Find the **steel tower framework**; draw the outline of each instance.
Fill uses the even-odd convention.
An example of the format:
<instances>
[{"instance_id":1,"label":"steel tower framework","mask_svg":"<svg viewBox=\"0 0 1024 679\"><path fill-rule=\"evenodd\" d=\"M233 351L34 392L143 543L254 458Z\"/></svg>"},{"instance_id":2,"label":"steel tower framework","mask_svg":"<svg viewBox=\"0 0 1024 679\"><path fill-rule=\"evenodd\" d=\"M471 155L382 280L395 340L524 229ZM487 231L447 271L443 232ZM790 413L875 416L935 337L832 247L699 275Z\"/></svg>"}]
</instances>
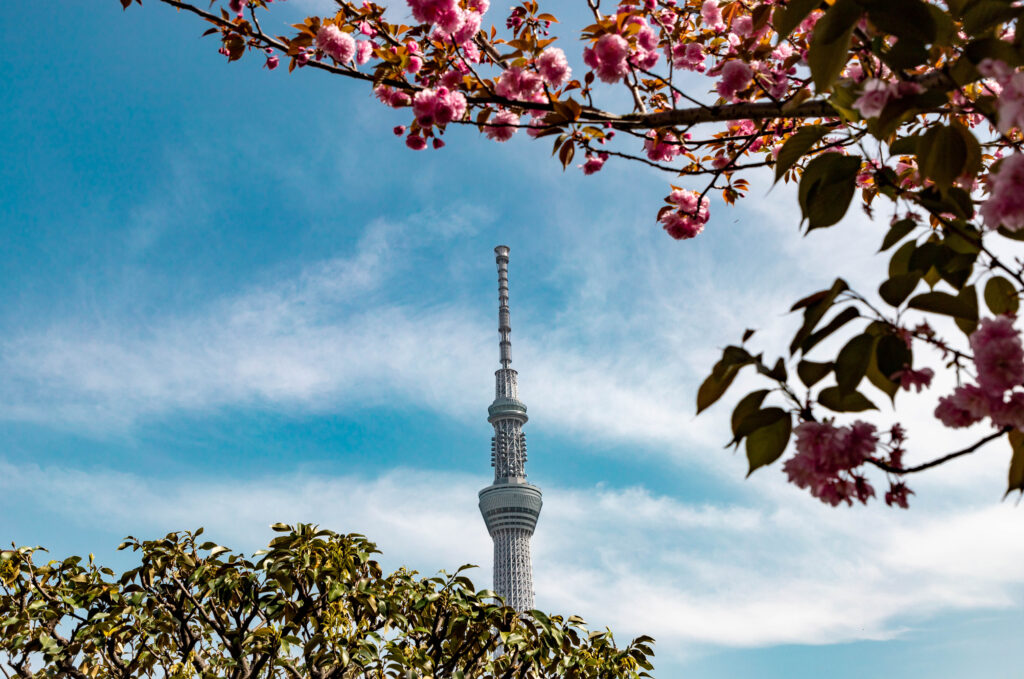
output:
<instances>
[{"instance_id":1,"label":"steel tower framework","mask_svg":"<svg viewBox=\"0 0 1024 679\"><path fill-rule=\"evenodd\" d=\"M526 406L518 399L517 372L511 368L510 317L508 301L508 273L509 249L506 245L495 248L499 285L499 301L500 369L496 371L495 400L488 409L488 420L494 428L491 447L491 463L494 468L494 483L479 492L479 507L494 544L494 590L505 599L506 604L521 612L533 608L533 594L530 543L542 506L542 495L540 489L526 482L525 464L527 457L525 435L521 429L528 419Z\"/></svg>"}]
</instances>

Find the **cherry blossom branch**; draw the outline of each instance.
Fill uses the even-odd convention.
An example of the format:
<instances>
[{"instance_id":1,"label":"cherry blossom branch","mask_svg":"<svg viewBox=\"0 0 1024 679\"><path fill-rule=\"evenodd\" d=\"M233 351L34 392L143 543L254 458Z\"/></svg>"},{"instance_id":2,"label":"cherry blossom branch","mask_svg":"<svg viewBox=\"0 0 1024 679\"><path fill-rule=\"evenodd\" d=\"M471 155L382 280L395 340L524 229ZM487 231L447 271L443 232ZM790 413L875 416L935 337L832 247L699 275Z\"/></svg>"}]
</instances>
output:
<instances>
[{"instance_id":1,"label":"cherry blossom branch","mask_svg":"<svg viewBox=\"0 0 1024 679\"><path fill-rule=\"evenodd\" d=\"M616 129L684 126L741 119L761 120L778 119L837 118L838 113L827 100L812 100L793 106L784 102L745 102L712 106L702 105L697 107L645 113L614 114L591 106L581 107L579 120L587 122L610 122ZM404 81L379 77L353 69L340 67L320 61L310 60L305 65L338 75L415 92L424 88ZM491 95L467 95L470 104L498 104L508 107L554 111L553 104L522 101ZM158 0L163 3L194 14L216 25L240 33L244 32L234 23L182 0ZM937 71L915 81L923 86L950 83L950 87L956 86L945 73ZM254 34L254 38L279 51L287 53L288 45L265 34ZM493 46L487 53L494 59Z\"/></svg>"},{"instance_id":2,"label":"cherry blossom branch","mask_svg":"<svg viewBox=\"0 0 1024 679\"><path fill-rule=\"evenodd\" d=\"M867 462L885 471L895 474L902 475L919 472L939 465L962 456L973 453L984 445L1012 431L1012 427L1006 426L983 438L967 448L953 452L925 463L906 468L895 467L875 458L868 458Z\"/></svg>"}]
</instances>

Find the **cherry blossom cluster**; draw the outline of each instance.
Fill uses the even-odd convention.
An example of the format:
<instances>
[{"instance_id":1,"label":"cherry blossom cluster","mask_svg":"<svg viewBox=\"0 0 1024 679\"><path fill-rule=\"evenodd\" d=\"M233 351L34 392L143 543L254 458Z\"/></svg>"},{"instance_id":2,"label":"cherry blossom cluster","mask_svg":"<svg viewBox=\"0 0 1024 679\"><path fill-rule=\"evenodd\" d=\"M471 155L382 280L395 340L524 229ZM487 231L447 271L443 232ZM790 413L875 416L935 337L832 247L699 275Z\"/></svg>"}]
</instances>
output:
<instances>
[{"instance_id":1,"label":"cherry blossom cluster","mask_svg":"<svg viewBox=\"0 0 1024 679\"><path fill-rule=\"evenodd\" d=\"M946 427L959 428L970 426L988 417L994 425L1024 430L1024 392L1016 389L1024 385L1024 346L1014 325L1015 317L1008 315L1001 315L994 318L982 319L977 330L971 334L970 341L977 378L976 383L958 386L951 395L941 398L934 414Z\"/></svg>"},{"instance_id":2,"label":"cherry blossom cluster","mask_svg":"<svg viewBox=\"0 0 1024 679\"><path fill-rule=\"evenodd\" d=\"M832 506L845 502L850 505L854 499L864 503L876 494L874 489L862 474L855 473L874 453L878 444L876 429L874 425L858 420L849 426L836 426L831 422L806 421L796 427L796 454L785 462L783 469L790 481L799 487L808 489L811 495Z\"/></svg>"},{"instance_id":3,"label":"cherry blossom cluster","mask_svg":"<svg viewBox=\"0 0 1024 679\"><path fill-rule=\"evenodd\" d=\"M692 238L701 233L709 218L709 199L695 191L680 189L674 189L666 201L670 204L662 209L659 220L670 236L679 240Z\"/></svg>"}]
</instances>

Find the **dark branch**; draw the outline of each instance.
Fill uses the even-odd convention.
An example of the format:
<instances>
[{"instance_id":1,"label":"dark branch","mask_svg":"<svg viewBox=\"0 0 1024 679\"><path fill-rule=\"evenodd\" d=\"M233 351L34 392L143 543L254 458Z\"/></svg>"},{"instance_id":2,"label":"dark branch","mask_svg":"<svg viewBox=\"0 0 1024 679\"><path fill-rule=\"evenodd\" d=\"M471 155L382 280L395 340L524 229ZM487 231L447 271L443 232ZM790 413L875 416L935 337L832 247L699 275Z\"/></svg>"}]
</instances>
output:
<instances>
[{"instance_id":1,"label":"dark branch","mask_svg":"<svg viewBox=\"0 0 1024 679\"><path fill-rule=\"evenodd\" d=\"M868 458L868 462L877 467L891 473L902 475L919 472L942 464L959 457L973 453L987 443L1001 437L1013 429L1007 426L981 439L972 445L964 449L956 451L922 464L906 468L895 467L877 459Z\"/></svg>"}]
</instances>

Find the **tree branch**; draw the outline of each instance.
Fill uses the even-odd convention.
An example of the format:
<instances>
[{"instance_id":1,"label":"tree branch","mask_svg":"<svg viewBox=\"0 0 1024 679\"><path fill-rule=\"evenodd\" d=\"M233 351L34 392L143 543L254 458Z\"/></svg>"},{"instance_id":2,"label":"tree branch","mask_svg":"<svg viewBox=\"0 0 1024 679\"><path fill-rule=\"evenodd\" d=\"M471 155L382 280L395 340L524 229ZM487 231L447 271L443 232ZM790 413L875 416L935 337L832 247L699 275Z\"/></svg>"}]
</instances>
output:
<instances>
[{"instance_id":1,"label":"tree branch","mask_svg":"<svg viewBox=\"0 0 1024 679\"><path fill-rule=\"evenodd\" d=\"M907 468L898 468L874 458L868 458L868 462L877 467L891 473L901 475L919 472L937 466L954 459L974 452L987 443L1001 437L1014 428L1007 426L985 437L965 449L956 451L922 464Z\"/></svg>"}]
</instances>

